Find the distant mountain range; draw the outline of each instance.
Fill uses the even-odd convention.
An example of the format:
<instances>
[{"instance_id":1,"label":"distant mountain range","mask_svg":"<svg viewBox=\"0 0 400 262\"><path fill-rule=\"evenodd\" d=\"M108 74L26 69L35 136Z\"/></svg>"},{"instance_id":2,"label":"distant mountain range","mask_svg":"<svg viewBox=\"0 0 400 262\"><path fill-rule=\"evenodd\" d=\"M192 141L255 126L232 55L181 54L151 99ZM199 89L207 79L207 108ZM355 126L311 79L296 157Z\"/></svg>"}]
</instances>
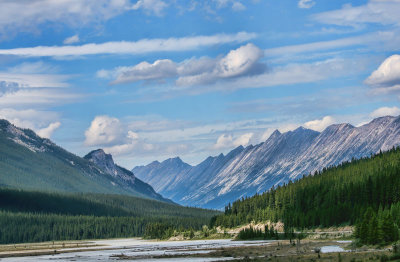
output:
<instances>
[{"instance_id":1,"label":"distant mountain range","mask_svg":"<svg viewBox=\"0 0 400 262\"><path fill-rule=\"evenodd\" d=\"M338 164L342 162L369 156L380 151L385 151L400 144L400 117L392 117L388 116L375 119L369 123L359 127L355 127L349 124L338 124L329 126L322 133L300 127L293 131L281 133L277 130L264 142L254 146L238 147L226 155L221 154L215 157L209 157L196 166L191 166L185 163L179 158L168 159L160 163L156 161L146 166L135 167L132 171L139 178L153 186L158 193L180 204L208 208L222 208L228 203L245 196L251 196L257 193L263 192L274 186L285 183L329 166Z\"/></svg>"},{"instance_id":2,"label":"distant mountain range","mask_svg":"<svg viewBox=\"0 0 400 262\"><path fill-rule=\"evenodd\" d=\"M111 155L105 154L103 150L97 150L90 153L83 158L77 156L56 145L48 139L41 138L31 130L19 128L11 124L5 120L0 120L0 186L5 187L31 190L61 192L85 192L115 194L122 194L171 202L155 192L153 188L139 179L130 171L116 165L113 160Z\"/></svg>"}]
</instances>

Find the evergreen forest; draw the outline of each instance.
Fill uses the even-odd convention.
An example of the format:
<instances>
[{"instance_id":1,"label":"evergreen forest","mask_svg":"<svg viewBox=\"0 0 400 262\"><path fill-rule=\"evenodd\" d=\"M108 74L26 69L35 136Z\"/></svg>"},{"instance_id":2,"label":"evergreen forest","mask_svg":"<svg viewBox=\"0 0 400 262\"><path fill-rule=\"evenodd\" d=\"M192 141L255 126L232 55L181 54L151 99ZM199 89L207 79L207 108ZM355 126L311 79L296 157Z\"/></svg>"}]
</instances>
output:
<instances>
[{"instance_id":1,"label":"evergreen forest","mask_svg":"<svg viewBox=\"0 0 400 262\"><path fill-rule=\"evenodd\" d=\"M398 239L398 228L400 221L400 148L394 148L386 152L374 155L370 157L343 163L337 166L326 168L321 171L298 180L269 190L265 193L238 200L226 206L224 214L218 215L211 220L211 225L229 228L253 222L259 222L270 221L275 222L282 221L285 226L285 231L295 228L299 230L307 228L346 225L356 225L356 236L364 243L375 244L379 242L390 242Z\"/></svg>"}]
</instances>

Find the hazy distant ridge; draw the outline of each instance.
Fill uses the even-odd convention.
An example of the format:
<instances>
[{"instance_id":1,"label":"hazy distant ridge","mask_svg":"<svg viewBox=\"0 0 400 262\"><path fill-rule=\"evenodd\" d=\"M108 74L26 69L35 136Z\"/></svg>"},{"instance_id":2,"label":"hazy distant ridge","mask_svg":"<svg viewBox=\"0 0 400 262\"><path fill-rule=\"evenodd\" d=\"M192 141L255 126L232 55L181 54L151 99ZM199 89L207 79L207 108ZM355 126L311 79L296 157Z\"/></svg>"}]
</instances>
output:
<instances>
[{"instance_id":1,"label":"hazy distant ridge","mask_svg":"<svg viewBox=\"0 0 400 262\"><path fill-rule=\"evenodd\" d=\"M400 117L392 117L388 116L375 119L369 123L359 127L355 127L349 124L341 124L331 125L321 132L311 130L300 127L293 131L281 133L277 130L264 142L254 146L238 147L225 156L221 155L208 158L198 165L193 167L182 162L179 158L171 159L161 162L154 162L146 166L135 167L132 171L141 179L155 187L158 192L180 204L212 208L221 208L227 203L235 200L243 196L251 196L258 192L262 192L273 186L298 178L304 174L312 173L325 167L376 153L380 150L384 151L400 144Z\"/></svg>"}]
</instances>

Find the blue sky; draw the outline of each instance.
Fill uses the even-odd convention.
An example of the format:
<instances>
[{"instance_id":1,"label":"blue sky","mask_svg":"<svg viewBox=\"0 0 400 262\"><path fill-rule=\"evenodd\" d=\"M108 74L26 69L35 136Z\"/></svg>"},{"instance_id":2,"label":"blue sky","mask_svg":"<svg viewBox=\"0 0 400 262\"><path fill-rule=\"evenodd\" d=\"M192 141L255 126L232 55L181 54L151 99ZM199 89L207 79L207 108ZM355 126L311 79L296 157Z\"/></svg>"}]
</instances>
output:
<instances>
[{"instance_id":1,"label":"blue sky","mask_svg":"<svg viewBox=\"0 0 400 262\"><path fill-rule=\"evenodd\" d=\"M375 117L400 114L400 2L395 0L344 1L320 0L281 1L269 0L170 0L70 0L60 1L42 0L20 1L0 0L0 118L6 118L16 125L34 130L43 137L48 137L61 146L81 156L93 149L102 148L113 155L117 163L128 168L176 156L191 164L197 164L208 156L227 152L240 145L256 144L266 140L275 129L285 132L301 126L321 131L330 124L348 122L357 126L366 123Z\"/></svg>"}]
</instances>

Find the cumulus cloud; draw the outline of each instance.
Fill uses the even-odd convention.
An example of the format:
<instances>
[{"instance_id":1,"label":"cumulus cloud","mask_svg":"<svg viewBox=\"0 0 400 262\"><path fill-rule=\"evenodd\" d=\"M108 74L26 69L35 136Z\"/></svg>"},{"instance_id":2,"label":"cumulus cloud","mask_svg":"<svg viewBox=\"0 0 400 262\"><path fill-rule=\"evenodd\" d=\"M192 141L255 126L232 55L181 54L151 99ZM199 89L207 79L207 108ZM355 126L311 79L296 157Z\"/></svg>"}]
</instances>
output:
<instances>
[{"instance_id":1,"label":"cumulus cloud","mask_svg":"<svg viewBox=\"0 0 400 262\"><path fill-rule=\"evenodd\" d=\"M174 141L174 143L164 143L159 141L156 143L150 143L137 132L131 130L137 125L137 122L122 122L117 118L106 116L96 116L91 123L90 127L86 130L85 135L86 138L85 143L86 146L95 147L103 146L104 151L115 156L137 155L141 156L159 154L174 154L174 155L188 151L190 145ZM139 129L141 129L139 122Z\"/></svg>"},{"instance_id":2,"label":"cumulus cloud","mask_svg":"<svg viewBox=\"0 0 400 262\"><path fill-rule=\"evenodd\" d=\"M308 9L314 6L315 4L315 2L311 0L299 0L298 3L298 7L304 9Z\"/></svg>"},{"instance_id":3,"label":"cumulus cloud","mask_svg":"<svg viewBox=\"0 0 400 262\"><path fill-rule=\"evenodd\" d=\"M124 128L119 119L111 117L105 115L103 116L96 116L92 122L89 128L85 132L86 141L85 139L85 145L90 146L112 145L121 142L126 134Z\"/></svg>"},{"instance_id":4,"label":"cumulus cloud","mask_svg":"<svg viewBox=\"0 0 400 262\"><path fill-rule=\"evenodd\" d=\"M107 54L131 54L131 55L155 52L176 51L185 51L197 49L201 47L229 43L241 43L253 39L257 36L255 33L240 32L235 34L219 34L208 36L194 36L177 38L157 39L144 39L133 42L124 41L114 42L108 42L99 44L91 43L83 45L65 46L39 46L26 48L0 49L0 55L11 55L33 57L62 57L66 56L73 57L88 55Z\"/></svg>"},{"instance_id":5,"label":"cumulus cloud","mask_svg":"<svg viewBox=\"0 0 400 262\"><path fill-rule=\"evenodd\" d=\"M231 135L228 135L224 134L220 136L219 136L214 146L214 149L222 149L227 148L231 146L232 146L233 139Z\"/></svg>"},{"instance_id":6,"label":"cumulus cloud","mask_svg":"<svg viewBox=\"0 0 400 262\"><path fill-rule=\"evenodd\" d=\"M304 122L304 127L310 129L321 132L322 131L327 127L335 123L335 119L333 117L329 116L326 116L321 119L318 119L306 122L305 124Z\"/></svg>"},{"instance_id":7,"label":"cumulus cloud","mask_svg":"<svg viewBox=\"0 0 400 262\"><path fill-rule=\"evenodd\" d=\"M385 60L365 81L365 83L373 87L377 88L381 88L396 89L400 88L400 55L392 55Z\"/></svg>"},{"instance_id":8,"label":"cumulus cloud","mask_svg":"<svg viewBox=\"0 0 400 262\"><path fill-rule=\"evenodd\" d=\"M160 16L163 14L163 10L168 6L164 1L158 0L138 0L132 7L132 9L136 10L141 9L148 13L158 15L156 16Z\"/></svg>"},{"instance_id":9,"label":"cumulus cloud","mask_svg":"<svg viewBox=\"0 0 400 262\"><path fill-rule=\"evenodd\" d=\"M263 52L253 44L250 43L240 47L238 49L232 50L225 56L216 60L214 66L208 70L197 74L185 76L180 76L175 83L179 86L190 86L214 83L221 79L226 79L250 75L257 75L265 72L266 66L258 61L263 57Z\"/></svg>"},{"instance_id":10,"label":"cumulus cloud","mask_svg":"<svg viewBox=\"0 0 400 262\"><path fill-rule=\"evenodd\" d=\"M399 108L395 106L391 107L382 107L375 110L369 115L373 118L375 118L385 116L396 116L400 115L400 108Z\"/></svg>"},{"instance_id":11,"label":"cumulus cloud","mask_svg":"<svg viewBox=\"0 0 400 262\"><path fill-rule=\"evenodd\" d=\"M247 133L240 136L235 139L231 135L223 134L219 136L216 142L213 147L215 149L224 149L241 146L247 146L249 143L254 134L252 133Z\"/></svg>"},{"instance_id":12,"label":"cumulus cloud","mask_svg":"<svg viewBox=\"0 0 400 262\"><path fill-rule=\"evenodd\" d=\"M77 35L74 35L65 39L63 42L63 44L67 44L66 45L80 42L80 40L79 35L75 34Z\"/></svg>"},{"instance_id":13,"label":"cumulus cloud","mask_svg":"<svg viewBox=\"0 0 400 262\"><path fill-rule=\"evenodd\" d=\"M61 123L59 122L53 122L55 123L50 123L49 126L48 126L37 131L37 134L42 137L46 138L50 138L54 131L60 127L61 125Z\"/></svg>"},{"instance_id":14,"label":"cumulus cloud","mask_svg":"<svg viewBox=\"0 0 400 262\"><path fill-rule=\"evenodd\" d=\"M235 147L242 145L242 146L246 146L250 143L250 139L252 138L254 134L252 133L248 133L244 134L240 136L235 140L233 142L234 146L237 146Z\"/></svg>"},{"instance_id":15,"label":"cumulus cloud","mask_svg":"<svg viewBox=\"0 0 400 262\"><path fill-rule=\"evenodd\" d=\"M48 111L40 111L32 109L18 110L11 108L4 108L0 110L0 119L6 119L16 126L23 128L28 128L34 130L40 137L50 138L54 131L59 128L61 124L58 120L59 117L57 113Z\"/></svg>"},{"instance_id":16,"label":"cumulus cloud","mask_svg":"<svg viewBox=\"0 0 400 262\"><path fill-rule=\"evenodd\" d=\"M147 62L143 62L131 67L119 67L111 71L101 70L97 72L97 76L102 77L114 77L115 79L112 83L116 84L130 82L134 82L142 80L164 80L162 79L177 77L176 84L179 86L190 86L194 85L215 83L219 80L258 74L263 73L267 69L265 65L259 62L263 55L263 53L259 48L252 44L248 44L231 51L225 56L214 59L204 57L199 59L192 59L186 60L180 63L176 63L168 59L162 60L158 60L151 64Z\"/></svg>"}]
</instances>

